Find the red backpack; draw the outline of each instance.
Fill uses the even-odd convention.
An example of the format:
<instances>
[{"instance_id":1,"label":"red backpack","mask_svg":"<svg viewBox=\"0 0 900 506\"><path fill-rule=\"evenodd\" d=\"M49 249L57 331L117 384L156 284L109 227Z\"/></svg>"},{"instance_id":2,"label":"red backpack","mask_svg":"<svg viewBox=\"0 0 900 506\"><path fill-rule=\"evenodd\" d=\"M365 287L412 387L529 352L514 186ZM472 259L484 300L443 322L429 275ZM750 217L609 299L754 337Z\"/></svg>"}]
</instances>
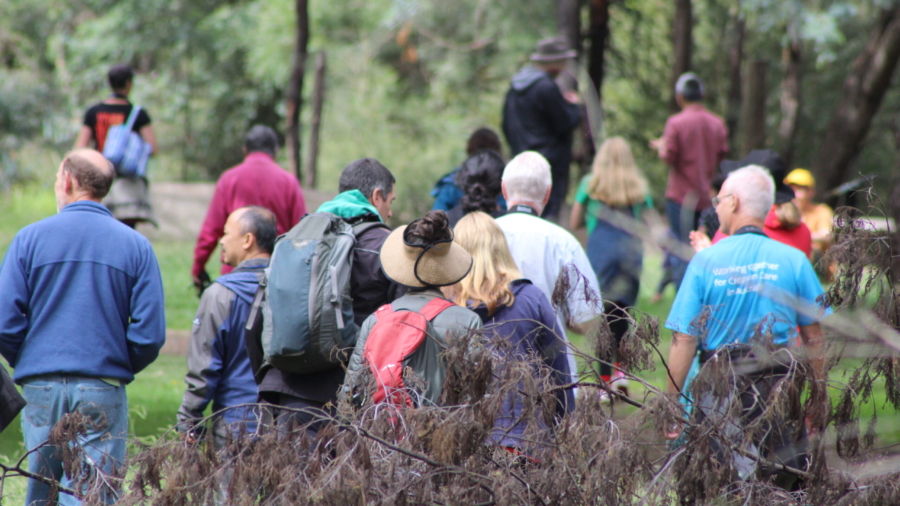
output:
<instances>
[{"instance_id":1,"label":"red backpack","mask_svg":"<svg viewBox=\"0 0 900 506\"><path fill-rule=\"evenodd\" d=\"M440 355L443 344L443 338L437 335L431 322L443 311L456 304L441 298L435 298L430 301L418 312L407 310L394 311L391 304L383 305L374 313L377 321L369 333L364 347L363 356L375 378L377 386L373 398L374 403L390 402L395 405L416 406L403 381L403 371L405 366L410 367L425 378L427 388L422 394L427 401L436 404L440 396L446 369Z\"/></svg>"}]
</instances>

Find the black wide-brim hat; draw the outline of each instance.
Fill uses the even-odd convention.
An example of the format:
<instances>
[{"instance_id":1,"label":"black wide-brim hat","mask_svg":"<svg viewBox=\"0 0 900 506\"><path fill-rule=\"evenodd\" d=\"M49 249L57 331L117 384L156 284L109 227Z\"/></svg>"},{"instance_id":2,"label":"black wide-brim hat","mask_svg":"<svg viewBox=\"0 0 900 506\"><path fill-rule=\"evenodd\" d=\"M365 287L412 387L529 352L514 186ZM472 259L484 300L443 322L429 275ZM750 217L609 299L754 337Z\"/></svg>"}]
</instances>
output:
<instances>
[{"instance_id":1,"label":"black wide-brim hat","mask_svg":"<svg viewBox=\"0 0 900 506\"><path fill-rule=\"evenodd\" d=\"M561 37L554 37L540 40L537 44L535 53L530 56L530 60L534 62L546 62L566 60L575 57L577 54L575 50L570 49L567 42Z\"/></svg>"},{"instance_id":2,"label":"black wide-brim hat","mask_svg":"<svg viewBox=\"0 0 900 506\"><path fill-rule=\"evenodd\" d=\"M791 201L795 196L794 190L784 183L786 172L786 167L784 162L778 153L772 150L753 150L746 157L739 161L729 160L723 160L720 164L720 170L723 174L727 175L736 170L752 165L757 165L768 169L775 183L775 204L781 204Z\"/></svg>"}]
</instances>

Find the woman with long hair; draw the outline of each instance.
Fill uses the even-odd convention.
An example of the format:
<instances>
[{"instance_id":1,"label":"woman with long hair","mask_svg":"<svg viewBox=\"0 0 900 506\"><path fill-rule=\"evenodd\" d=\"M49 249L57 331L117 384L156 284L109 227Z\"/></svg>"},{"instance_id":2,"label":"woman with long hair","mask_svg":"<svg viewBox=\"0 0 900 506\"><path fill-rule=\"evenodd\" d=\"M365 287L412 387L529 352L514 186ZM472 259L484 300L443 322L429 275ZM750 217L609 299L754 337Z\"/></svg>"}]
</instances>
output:
<instances>
[{"instance_id":1,"label":"woman with long hair","mask_svg":"<svg viewBox=\"0 0 900 506\"><path fill-rule=\"evenodd\" d=\"M502 216L505 212L498 204L498 198L501 194L501 179L506 163L498 152L491 150L482 150L472 155L464 161L456 175L456 184L462 190L463 194L459 201L447 214L451 227L455 227L456 223L465 215L474 211L482 211L494 217Z\"/></svg>"},{"instance_id":2,"label":"woman with long hair","mask_svg":"<svg viewBox=\"0 0 900 506\"><path fill-rule=\"evenodd\" d=\"M523 278L509 250L504 233L492 218L484 212L476 211L464 216L456 226L454 242L462 246L473 258L472 270L459 282L443 289L445 295L459 306L469 308L482 318L484 334L496 344L495 351L502 355L501 368L505 360L534 361L542 363L552 382L558 386L567 384L571 378L561 329L551 304L542 291ZM523 440L528 422L522 396L514 395L503 400L503 408L497 416L491 439L501 446L527 451ZM559 417L574 408L574 397L571 389L559 389L556 394L557 400L556 412Z\"/></svg>"},{"instance_id":3,"label":"woman with long hair","mask_svg":"<svg viewBox=\"0 0 900 506\"><path fill-rule=\"evenodd\" d=\"M646 178L636 164L628 143L622 137L613 137L603 142L594 160L591 173L581 180L570 220L573 229L578 229L586 222L588 229L587 255L597 276L604 302L604 313L616 342L616 350L628 331L630 318L626 309L636 303L639 291L643 252L642 239L636 234L636 227L644 211L652 206ZM607 364L601 364L601 377L621 391L627 388L622 371L611 367ZM616 357L600 357L610 359Z\"/></svg>"}]
</instances>

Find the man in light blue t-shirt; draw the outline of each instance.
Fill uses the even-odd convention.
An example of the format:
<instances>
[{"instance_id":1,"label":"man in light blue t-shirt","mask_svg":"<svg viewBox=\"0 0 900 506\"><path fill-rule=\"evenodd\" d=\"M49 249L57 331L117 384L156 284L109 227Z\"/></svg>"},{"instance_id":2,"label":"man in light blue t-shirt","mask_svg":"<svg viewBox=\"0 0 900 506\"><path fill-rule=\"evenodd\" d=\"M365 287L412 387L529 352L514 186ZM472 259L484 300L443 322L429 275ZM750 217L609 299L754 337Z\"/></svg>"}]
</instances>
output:
<instances>
[{"instance_id":1,"label":"man in light blue t-shirt","mask_svg":"<svg viewBox=\"0 0 900 506\"><path fill-rule=\"evenodd\" d=\"M809 262L801 251L766 237L762 230L765 218L774 201L774 182L767 170L756 165L732 171L714 202L722 230L731 236L700 252L691 260L665 326L674 331L669 360L670 377L667 383L667 393L679 394L699 346L702 363L724 346L748 343L755 334L772 334L775 346L785 346L794 341L797 333L809 350L816 379L824 379L824 361L821 354L822 331L818 322L827 313L815 301L824 292ZM727 399L698 399L700 409L708 416L715 406ZM792 461L781 460L780 455L772 457L790 466L804 463L795 452ZM737 462L740 478L747 477ZM744 468L751 473L755 462ZM756 384L757 391L767 389Z\"/></svg>"},{"instance_id":2,"label":"man in light blue t-shirt","mask_svg":"<svg viewBox=\"0 0 900 506\"><path fill-rule=\"evenodd\" d=\"M770 326L775 345L787 345L799 331L803 343L811 347L814 357L818 351L822 333L818 321L827 313L815 301L824 292L807 258L798 250L766 237L762 231L764 220L774 199L774 183L766 170L756 165L734 171L727 179L715 201L722 229L731 236L701 251L692 259L666 322L666 327L674 331L669 365L672 375L666 388L669 393L679 393L698 347L703 351L714 351L725 345L747 343L760 325ZM822 361L814 361L817 373L822 371Z\"/></svg>"}]
</instances>

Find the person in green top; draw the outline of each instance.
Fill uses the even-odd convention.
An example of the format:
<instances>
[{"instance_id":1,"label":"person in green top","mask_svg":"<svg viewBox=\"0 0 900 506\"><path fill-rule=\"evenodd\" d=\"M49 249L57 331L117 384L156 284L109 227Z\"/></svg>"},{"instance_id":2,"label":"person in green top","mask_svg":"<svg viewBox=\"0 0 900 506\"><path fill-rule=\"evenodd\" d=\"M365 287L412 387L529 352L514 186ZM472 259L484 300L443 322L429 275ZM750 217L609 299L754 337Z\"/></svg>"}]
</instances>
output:
<instances>
[{"instance_id":1,"label":"person in green top","mask_svg":"<svg viewBox=\"0 0 900 506\"><path fill-rule=\"evenodd\" d=\"M635 229L636 220L640 220L644 211L652 207L646 178L636 165L629 144L622 137L612 137L602 144L593 162L592 173L584 177L580 183L570 218L571 229L576 230L587 224L588 232L587 255L596 274L604 301L604 313L618 345L629 329L627 308L633 306L637 300L642 266L643 244ZM626 384L621 370L602 364L601 375L604 380L613 382L614 389L626 390ZM599 357L615 360L614 357Z\"/></svg>"}]
</instances>

